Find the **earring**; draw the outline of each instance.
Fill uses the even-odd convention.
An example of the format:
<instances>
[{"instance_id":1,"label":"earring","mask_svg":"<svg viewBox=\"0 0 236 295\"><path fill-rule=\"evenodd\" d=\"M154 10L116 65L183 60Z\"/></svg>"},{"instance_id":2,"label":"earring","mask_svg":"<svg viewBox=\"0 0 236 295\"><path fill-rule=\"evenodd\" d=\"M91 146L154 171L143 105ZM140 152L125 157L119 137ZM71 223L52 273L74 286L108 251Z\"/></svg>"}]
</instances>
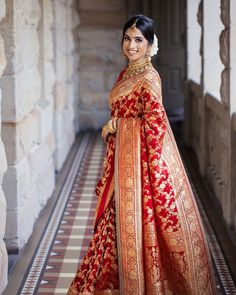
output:
<instances>
[{"instance_id":1,"label":"earring","mask_svg":"<svg viewBox=\"0 0 236 295\"><path fill-rule=\"evenodd\" d=\"M152 49L147 49L146 54L145 55L149 62L151 61L151 52L150 54L151 50Z\"/></svg>"}]
</instances>

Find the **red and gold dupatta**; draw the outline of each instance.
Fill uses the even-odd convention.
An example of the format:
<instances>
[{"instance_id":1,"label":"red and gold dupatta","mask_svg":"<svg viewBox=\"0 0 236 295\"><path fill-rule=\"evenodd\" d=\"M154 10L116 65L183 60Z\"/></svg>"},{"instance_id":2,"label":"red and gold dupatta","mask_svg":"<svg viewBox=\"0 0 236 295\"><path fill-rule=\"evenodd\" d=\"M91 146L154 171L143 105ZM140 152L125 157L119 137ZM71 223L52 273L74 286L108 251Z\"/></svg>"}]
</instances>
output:
<instances>
[{"instance_id":1,"label":"red and gold dupatta","mask_svg":"<svg viewBox=\"0 0 236 295\"><path fill-rule=\"evenodd\" d=\"M116 138L115 171L115 198L117 241L119 272L120 294L145 294L143 251L142 217L142 196L141 173L141 158L140 125L140 121L137 119L130 118L128 119L119 119L118 128Z\"/></svg>"},{"instance_id":2,"label":"red and gold dupatta","mask_svg":"<svg viewBox=\"0 0 236 295\"><path fill-rule=\"evenodd\" d=\"M116 227L118 258L120 294L129 295L154 295L170 294L177 295L185 295L192 294L204 295L216 294L212 274L209 252L201 220L187 176L162 104L160 79L154 69L140 74L139 76L117 84L112 91L118 96L112 98L113 102L125 101L117 106L121 108L114 115L124 114L124 117L118 120L118 128L115 141L115 179ZM125 96L119 96L131 84L133 91L127 92ZM129 100L129 109L125 104Z\"/></svg>"}]
</instances>

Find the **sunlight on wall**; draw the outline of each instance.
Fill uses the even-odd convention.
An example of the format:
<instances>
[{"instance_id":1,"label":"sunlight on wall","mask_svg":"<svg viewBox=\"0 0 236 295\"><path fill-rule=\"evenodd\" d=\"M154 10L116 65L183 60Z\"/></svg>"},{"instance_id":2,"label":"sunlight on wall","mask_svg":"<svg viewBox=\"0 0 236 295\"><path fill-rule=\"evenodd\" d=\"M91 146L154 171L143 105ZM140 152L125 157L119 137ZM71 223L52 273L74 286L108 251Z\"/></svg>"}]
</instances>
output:
<instances>
[{"instance_id":1,"label":"sunlight on wall","mask_svg":"<svg viewBox=\"0 0 236 295\"><path fill-rule=\"evenodd\" d=\"M188 77L189 81L190 79L199 84L200 84L201 74L201 65L200 46L201 32L201 28L198 22L197 17L198 8L200 0L189 0L187 3L187 40L188 70Z\"/></svg>"},{"instance_id":2,"label":"sunlight on wall","mask_svg":"<svg viewBox=\"0 0 236 295\"><path fill-rule=\"evenodd\" d=\"M220 93L221 77L221 73L224 67L221 61L219 52L220 50L220 46L219 39L221 32L224 28L220 18L220 0L209 0L204 2L204 6L203 10L204 16L204 91L209 93L219 100L221 100Z\"/></svg>"}]
</instances>

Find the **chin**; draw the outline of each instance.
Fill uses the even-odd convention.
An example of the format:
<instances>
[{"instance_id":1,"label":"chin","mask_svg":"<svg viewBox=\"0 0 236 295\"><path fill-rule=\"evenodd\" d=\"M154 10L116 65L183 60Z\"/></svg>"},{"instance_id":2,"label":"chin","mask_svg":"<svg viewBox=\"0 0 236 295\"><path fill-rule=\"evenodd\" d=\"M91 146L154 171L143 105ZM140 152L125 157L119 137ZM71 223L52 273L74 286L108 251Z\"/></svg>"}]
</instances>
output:
<instances>
[{"instance_id":1,"label":"chin","mask_svg":"<svg viewBox=\"0 0 236 295\"><path fill-rule=\"evenodd\" d=\"M128 57L129 61L134 61L140 58L138 57L129 57L129 59Z\"/></svg>"}]
</instances>

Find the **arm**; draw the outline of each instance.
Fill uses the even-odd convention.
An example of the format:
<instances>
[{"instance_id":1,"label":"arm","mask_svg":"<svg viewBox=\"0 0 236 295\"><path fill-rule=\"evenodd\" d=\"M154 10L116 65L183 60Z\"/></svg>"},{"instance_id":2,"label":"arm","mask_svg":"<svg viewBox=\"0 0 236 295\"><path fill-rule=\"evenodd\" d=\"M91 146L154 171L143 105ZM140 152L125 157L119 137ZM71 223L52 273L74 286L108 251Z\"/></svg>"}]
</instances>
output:
<instances>
[{"instance_id":1,"label":"arm","mask_svg":"<svg viewBox=\"0 0 236 295\"><path fill-rule=\"evenodd\" d=\"M108 135L116 133L117 127L117 118L113 118L111 119L103 126L102 131L102 136L105 142L107 139ZM127 69L123 69L119 75L115 83L118 83L122 78L126 70Z\"/></svg>"},{"instance_id":2,"label":"arm","mask_svg":"<svg viewBox=\"0 0 236 295\"><path fill-rule=\"evenodd\" d=\"M108 135L113 134L116 132L117 126L117 118L113 118L111 119L103 126L102 131L102 136L104 140L105 142L106 140Z\"/></svg>"},{"instance_id":3,"label":"arm","mask_svg":"<svg viewBox=\"0 0 236 295\"><path fill-rule=\"evenodd\" d=\"M142 107L142 134L143 138L146 143L146 148L149 156L149 160L150 164L156 163L160 158L162 150L163 141L166 130L166 116L164 108L162 104L161 85L159 76L151 76L144 80L141 93Z\"/></svg>"},{"instance_id":4,"label":"arm","mask_svg":"<svg viewBox=\"0 0 236 295\"><path fill-rule=\"evenodd\" d=\"M154 206L154 199L158 200L157 196L159 196L159 186L163 178L163 174L161 171L161 156L166 129L166 117L164 108L161 101L161 85L157 75L152 79L145 80L143 84L140 98L141 98L142 111L141 124L141 152L142 174L142 182L143 196L145 205L143 210L144 218L149 226L153 226ZM154 195L156 198L152 199ZM148 233L148 228L146 228L146 229Z\"/></svg>"}]
</instances>

